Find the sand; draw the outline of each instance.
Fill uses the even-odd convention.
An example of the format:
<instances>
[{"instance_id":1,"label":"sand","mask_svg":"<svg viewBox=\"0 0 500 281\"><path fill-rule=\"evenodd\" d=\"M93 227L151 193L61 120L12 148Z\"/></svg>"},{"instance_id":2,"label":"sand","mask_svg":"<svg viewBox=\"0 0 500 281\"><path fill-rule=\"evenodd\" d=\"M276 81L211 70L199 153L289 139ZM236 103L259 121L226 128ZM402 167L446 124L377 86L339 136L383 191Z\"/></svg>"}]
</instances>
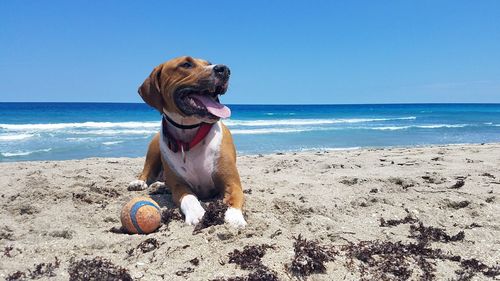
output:
<instances>
[{"instance_id":1,"label":"sand","mask_svg":"<svg viewBox=\"0 0 500 281\"><path fill-rule=\"evenodd\" d=\"M227 225L210 226L194 236L192 227L176 219L150 235L132 235L110 232L110 228L120 228L119 213L122 205L135 196L147 195L149 191L127 191L127 184L135 178L142 168L143 158L95 158L82 160L0 163L0 279L19 271L29 278L38 276L50 280L68 280L71 262L102 257L126 269L134 280L207 280L249 275L253 271L229 262L228 254L247 245L269 244L260 263L281 280L295 280L299 278L290 266L294 256L294 242L298 235L331 250L331 260L326 262L324 272L311 274L306 280L378 280L376 266L360 256L351 258L346 247L364 241L371 245L376 241L414 243L416 222L383 227L380 220L402 219L408 216L428 226L442 228L450 237L464 231L463 239L447 242L434 240L424 247L439 249L451 255L460 256L460 261L476 259L490 268L498 266L500 259L500 144L486 144L406 148L367 149L339 151L317 151L238 157L238 165L246 195L245 216L249 225L244 229L234 229ZM459 261L427 258L434 265L433 280L450 280L468 274ZM409 280L420 280L425 273L412 258L408 257ZM164 209L172 207L168 190L160 190L153 197ZM471 280L493 280L481 272L476 272ZM137 246L148 238L153 246L143 251Z\"/></svg>"}]
</instances>

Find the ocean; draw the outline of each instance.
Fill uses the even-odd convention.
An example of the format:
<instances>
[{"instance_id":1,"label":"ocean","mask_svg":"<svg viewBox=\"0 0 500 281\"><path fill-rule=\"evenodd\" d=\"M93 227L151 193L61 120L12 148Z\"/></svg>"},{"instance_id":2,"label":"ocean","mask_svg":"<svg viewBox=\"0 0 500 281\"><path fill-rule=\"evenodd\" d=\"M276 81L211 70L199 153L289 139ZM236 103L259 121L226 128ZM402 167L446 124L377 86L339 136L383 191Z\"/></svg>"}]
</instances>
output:
<instances>
[{"instance_id":1,"label":"ocean","mask_svg":"<svg viewBox=\"0 0 500 281\"><path fill-rule=\"evenodd\" d=\"M387 104L383 105L229 105L233 113L230 119L223 121L231 130L239 154L262 154L280 152L319 150L354 149L364 147L392 147L425 145L500 142L500 104ZM54 160L77 159L92 157L141 157L145 155L149 141L159 128L161 115L144 103L0 103L0 162L32 160Z\"/></svg>"}]
</instances>

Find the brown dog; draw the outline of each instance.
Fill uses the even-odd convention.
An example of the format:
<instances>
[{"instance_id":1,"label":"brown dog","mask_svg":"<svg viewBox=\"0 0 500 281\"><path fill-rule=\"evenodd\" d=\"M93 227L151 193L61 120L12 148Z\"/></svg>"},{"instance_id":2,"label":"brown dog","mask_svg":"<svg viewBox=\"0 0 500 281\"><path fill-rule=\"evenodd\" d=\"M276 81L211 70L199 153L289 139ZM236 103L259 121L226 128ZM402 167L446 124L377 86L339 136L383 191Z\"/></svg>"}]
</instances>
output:
<instances>
[{"instance_id":1,"label":"brown dog","mask_svg":"<svg viewBox=\"0 0 500 281\"><path fill-rule=\"evenodd\" d=\"M162 126L160 132L154 136L149 146L144 167L139 179L130 183L132 189L147 188L147 184L155 180L160 172L163 172L163 180L172 192L174 202L178 205L185 216L185 222L192 225L198 224L205 212L198 199L207 199L221 195L229 207L225 214L225 221L239 228L245 226L246 222L242 214L243 194L238 171L236 165L236 152L230 132L220 119L230 117L230 110L219 102L219 97L227 91L230 69L223 65L214 65L204 60L187 57L180 57L157 66L139 89L139 93L145 102L159 111L162 115Z\"/></svg>"}]
</instances>

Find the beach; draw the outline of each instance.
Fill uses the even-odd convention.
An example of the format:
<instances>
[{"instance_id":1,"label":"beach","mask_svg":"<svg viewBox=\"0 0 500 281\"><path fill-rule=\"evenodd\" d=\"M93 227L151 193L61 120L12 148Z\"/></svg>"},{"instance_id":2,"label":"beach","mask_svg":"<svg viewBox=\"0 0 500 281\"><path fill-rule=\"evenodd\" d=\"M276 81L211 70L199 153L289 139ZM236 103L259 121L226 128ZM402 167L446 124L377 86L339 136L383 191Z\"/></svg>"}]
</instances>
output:
<instances>
[{"instance_id":1,"label":"beach","mask_svg":"<svg viewBox=\"0 0 500 281\"><path fill-rule=\"evenodd\" d=\"M243 229L235 229L226 224L211 226L193 234L193 228L174 218L149 235L128 235L120 232L119 210L132 197L151 194L164 210L173 208L168 189L128 191L127 186L142 170L143 158L91 158L79 160L0 163L0 245L1 249L0 278L20 276L21 280L32 276L50 280L65 280L78 275L75 265L82 261L102 257L111 263L103 263L136 280L210 280L219 278L244 277L262 270L281 280L296 280L302 278L309 280L373 280L405 276L409 280L463 280L468 276L474 280L495 280L500 260L500 143L485 144L441 145L416 147L339 150L317 150L238 156L238 165L246 199L244 213L249 225ZM229 257L234 250L243 251L245 246L264 245L260 261L253 268L239 265ZM299 243L309 243L326 254L294 261ZM312 272L298 270L298 264L322 259Z\"/></svg>"}]
</instances>

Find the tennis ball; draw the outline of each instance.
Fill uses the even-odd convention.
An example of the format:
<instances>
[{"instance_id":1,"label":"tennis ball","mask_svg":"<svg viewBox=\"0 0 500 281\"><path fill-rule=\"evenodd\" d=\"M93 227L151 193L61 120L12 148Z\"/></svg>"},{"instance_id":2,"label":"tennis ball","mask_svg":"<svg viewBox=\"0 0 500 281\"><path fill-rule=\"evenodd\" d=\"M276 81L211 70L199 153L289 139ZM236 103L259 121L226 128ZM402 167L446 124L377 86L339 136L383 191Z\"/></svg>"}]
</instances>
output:
<instances>
[{"instance_id":1,"label":"tennis ball","mask_svg":"<svg viewBox=\"0 0 500 281\"><path fill-rule=\"evenodd\" d=\"M130 233L139 234L147 234L155 231L159 227L161 222L161 218L160 207L155 201L150 198L146 197L136 197L131 200L125 205L123 207L121 211L121 222L124 228L128 230Z\"/></svg>"}]
</instances>

